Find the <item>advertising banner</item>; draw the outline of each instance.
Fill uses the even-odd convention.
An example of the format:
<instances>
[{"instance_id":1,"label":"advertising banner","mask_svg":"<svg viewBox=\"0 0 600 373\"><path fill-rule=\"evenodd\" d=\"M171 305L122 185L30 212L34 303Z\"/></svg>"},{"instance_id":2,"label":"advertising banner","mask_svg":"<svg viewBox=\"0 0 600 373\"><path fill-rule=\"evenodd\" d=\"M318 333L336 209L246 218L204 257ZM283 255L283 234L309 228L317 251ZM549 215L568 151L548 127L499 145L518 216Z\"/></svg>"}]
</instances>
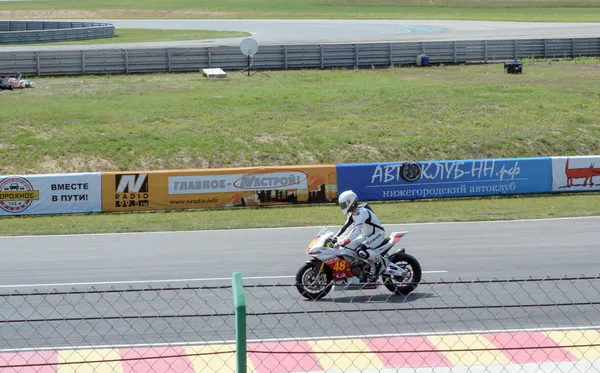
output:
<instances>
[{"instance_id":1,"label":"advertising banner","mask_svg":"<svg viewBox=\"0 0 600 373\"><path fill-rule=\"evenodd\" d=\"M593 191L600 191L600 156L577 156L573 157L552 157L552 192L558 192Z\"/></svg>"},{"instance_id":2,"label":"advertising banner","mask_svg":"<svg viewBox=\"0 0 600 373\"><path fill-rule=\"evenodd\" d=\"M220 169L131 172L114 172L102 174L102 189L103 211L127 211L227 207L331 202L337 200L336 169L334 165L314 166L267 167Z\"/></svg>"},{"instance_id":3,"label":"advertising banner","mask_svg":"<svg viewBox=\"0 0 600 373\"><path fill-rule=\"evenodd\" d=\"M101 212L101 173L74 173L72 174L58 174L17 176L13 175L0 176L0 215L14 215L55 214Z\"/></svg>"},{"instance_id":4,"label":"advertising banner","mask_svg":"<svg viewBox=\"0 0 600 373\"><path fill-rule=\"evenodd\" d=\"M552 162L549 158L462 160L360 164L337 165L337 173L338 193L350 189L357 193L360 199L373 201L472 196L550 192L552 184Z\"/></svg>"}]
</instances>

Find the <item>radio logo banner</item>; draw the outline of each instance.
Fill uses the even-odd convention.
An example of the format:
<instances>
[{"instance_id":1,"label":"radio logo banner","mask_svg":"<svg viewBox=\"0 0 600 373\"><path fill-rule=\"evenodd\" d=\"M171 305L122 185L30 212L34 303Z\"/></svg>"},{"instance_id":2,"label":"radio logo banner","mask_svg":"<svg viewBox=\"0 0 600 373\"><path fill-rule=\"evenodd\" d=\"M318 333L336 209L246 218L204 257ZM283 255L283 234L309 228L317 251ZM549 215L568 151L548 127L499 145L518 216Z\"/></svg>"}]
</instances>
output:
<instances>
[{"instance_id":1,"label":"radio logo banner","mask_svg":"<svg viewBox=\"0 0 600 373\"><path fill-rule=\"evenodd\" d=\"M9 177L11 178L6 178L0 181L0 208L5 211L11 213L20 213L28 209L34 201L39 201L39 191L34 189L31 183L27 179L19 177Z\"/></svg>"},{"instance_id":2,"label":"radio logo banner","mask_svg":"<svg viewBox=\"0 0 600 373\"><path fill-rule=\"evenodd\" d=\"M0 215L24 215L97 212L101 210L101 178L100 173L74 173L68 174L14 175L0 176Z\"/></svg>"},{"instance_id":3,"label":"radio logo banner","mask_svg":"<svg viewBox=\"0 0 600 373\"><path fill-rule=\"evenodd\" d=\"M149 206L149 189L148 174L115 174L115 208L140 207L145 207Z\"/></svg>"},{"instance_id":4,"label":"radio logo banner","mask_svg":"<svg viewBox=\"0 0 600 373\"><path fill-rule=\"evenodd\" d=\"M234 207L307 203L321 203L333 201L337 198L335 165L319 165L319 166L269 167L257 167L222 169L177 170L124 172L102 172L102 201L103 211L142 211L180 209Z\"/></svg>"},{"instance_id":5,"label":"radio logo banner","mask_svg":"<svg viewBox=\"0 0 600 373\"><path fill-rule=\"evenodd\" d=\"M203 175L175 176L169 177L169 194L192 194L215 193L223 193L260 190L287 190L308 189L308 177L307 173L300 171L280 172L264 171L262 172L245 174L213 175Z\"/></svg>"}]
</instances>

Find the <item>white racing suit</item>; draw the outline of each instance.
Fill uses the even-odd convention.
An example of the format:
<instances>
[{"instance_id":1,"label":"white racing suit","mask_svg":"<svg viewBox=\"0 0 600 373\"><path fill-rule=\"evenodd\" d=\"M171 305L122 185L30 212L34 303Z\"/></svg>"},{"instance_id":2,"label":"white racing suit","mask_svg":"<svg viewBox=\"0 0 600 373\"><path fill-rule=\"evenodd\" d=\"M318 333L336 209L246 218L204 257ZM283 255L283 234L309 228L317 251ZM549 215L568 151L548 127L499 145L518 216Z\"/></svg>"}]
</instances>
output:
<instances>
[{"instance_id":1,"label":"white racing suit","mask_svg":"<svg viewBox=\"0 0 600 373\"><path fill-rule=\"evenodd\" d=\"M370 281L374 281L379 274L377 271L377 261L381 266L380 271L384 270L386 263L379 253L375 248L382 244L385 238L385 231L377 217L367 204L358 206L354 214L349 214L345 224L335 236L337 239L337 245L341 245L356 252L360 257L367 260L371 267L371 275ZM354 223L353 229L346 236L342 236L344 233Z\"/></svg>"}]
</instances>

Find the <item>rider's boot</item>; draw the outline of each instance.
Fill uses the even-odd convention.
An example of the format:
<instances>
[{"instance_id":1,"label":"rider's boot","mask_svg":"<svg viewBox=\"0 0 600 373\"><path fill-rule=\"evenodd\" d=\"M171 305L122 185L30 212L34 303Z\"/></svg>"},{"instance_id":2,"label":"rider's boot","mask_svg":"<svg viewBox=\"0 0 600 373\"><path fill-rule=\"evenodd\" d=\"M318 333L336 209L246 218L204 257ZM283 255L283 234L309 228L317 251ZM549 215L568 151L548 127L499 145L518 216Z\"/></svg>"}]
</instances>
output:
<instances>
[{"instance_id":1,"label":"rider's boot","mask_svg":"<svg viewBox=\"0 0 600 373\"><path fill-rule=\"evenodd\" d=\"M371 266L370 273L367 280L368 283L373 283L377 282L379 275L381 264L378 262L371 262L370 265Z\"/></svg>"},{"instance_id":2,"label":"rider's boot","mask_svg":"<svg viewBox=\"0 0 600 373\"><path fill-rule=\"evenodd\" d=\"M368 251L370 257L374 259L370 263L371 268L369 277L367 282L376 282L380 274L386 269L389 262L386 258L382 257L380 254L370 249L366 251Z\"/></svg>"}]
</instances>

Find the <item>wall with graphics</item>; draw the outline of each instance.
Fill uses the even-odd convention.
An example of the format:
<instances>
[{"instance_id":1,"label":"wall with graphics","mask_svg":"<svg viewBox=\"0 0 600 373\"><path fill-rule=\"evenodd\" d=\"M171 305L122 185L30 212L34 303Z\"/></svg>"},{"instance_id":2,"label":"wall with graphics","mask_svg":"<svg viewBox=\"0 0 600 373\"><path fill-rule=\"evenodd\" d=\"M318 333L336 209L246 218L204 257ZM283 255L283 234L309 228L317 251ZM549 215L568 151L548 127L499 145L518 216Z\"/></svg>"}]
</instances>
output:
<instances>
[{"instance_id":1,"label":"wall with graphics","mask_svg":"<svg viewBox=\"0 0 600 373\"><path fill-rule=\"evenodd\" d=\"M102 199L103 211L128 211L231 207L298 204L331 202L337 199L336 167L332 165L314 165L310 166L266 167L197 170L147 171L128 173L102 173Z\"/></svg>"},{"instance_id":2,"label":"wall with graphics","mask_svg":"<svg viewBox=\"0 0 600 373\"><path fill-rule=\"evenodd\" d=\"M552 157L552 169L553 175L552 192L581 192L600 191L600 156L578 156L574 157Z\"/></svg>"},{"instance_id":3,"label":"wall with graphics","mask_svg":"<svg viewBox=\"0 0 600 373\"><path fill-rule=\"evenodd\" d=\"M495 159L408 162L361 164L346 164L337 166L338 193L350 189L357 193L360 199L375 201L430 198L495 195L510 194L543 193L552 192L552 158Z\"/></svg>"},{"instance_id":4,"label":"wall with graphics","mask_svg":"<svg viewBox=\"0 0 600 373\"><path fill-rule=\"evenodd\" d=\"M351 189L364 201L377 201L541 193L585 192L600 191L600 156L575 156L571 157L555 157L399 162L382 163L212 169L58 174L38 175L0 175L0 216L102 212L162 210L329 203L335 203L340 192Z\"/></svg>"},{"instance_id":5,"label":"wall with graphics","mask_svg":"<svg viewBox=\"0 0 600 373\"><path fill-rule=\"evenodd\" d=\"M37 214L56 214L101 212L101 173L74 173L72 174L25 175L10 175L0 176L0 216L32 215Z\"/></svg>"}]
</instances>

